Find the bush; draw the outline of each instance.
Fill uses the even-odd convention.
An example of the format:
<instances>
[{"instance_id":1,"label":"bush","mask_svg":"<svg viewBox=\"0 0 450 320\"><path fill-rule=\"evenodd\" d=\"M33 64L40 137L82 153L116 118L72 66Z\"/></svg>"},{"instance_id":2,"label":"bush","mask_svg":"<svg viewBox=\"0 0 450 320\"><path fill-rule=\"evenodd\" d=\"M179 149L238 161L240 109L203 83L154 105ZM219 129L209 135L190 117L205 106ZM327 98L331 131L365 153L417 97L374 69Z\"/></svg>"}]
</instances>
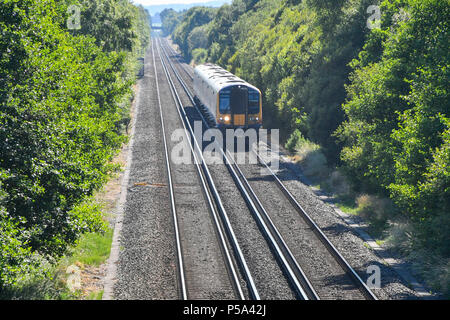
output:
<instances>
[{"instance_id":1,"label":"bush","mask_svg":"<svg viewBox=\"0 0 450 320\"><path fill-rule=\"evenodd\" d=\"M333 193L340 197L346 198L347 197L351 195L351 185L350 185L346 176L338 170L334 170L331 174L329 178L327 179L326 183Z\"/></svg>"},{"instance_id":2,"label":"bush","mask_svg":"<svg viewBox=\"0 0 450 320\"><path fill-rule=\"evenodd\" d=\"M301 161L301 165L305 174L309 176L316 177L320 179L326 178L329 174L329 169L327 165L327 161L325 156L321 150L322 149L315 149L307 147L302 148L300 153L304 154Z\"/></svg>"},{"instance_id":3,"label":"bush","mask_svg":"<svg viewBox=\"0 0 450 320\"><path fill-rule=\"evenodd\" d=\"M82 233L102 230L104 226L99 208L87 200L104 184L116 167L108 163L126 140L122 130L122 124L128 111L131 86L136 74L127 72L137 61L133 59L142 49L149 37L148 28L138 29L138 25L148 25L144 11L125 1L106 0L80 1L93 6L83 6L87 14L92 11L97 18L86 22L80 31L70 31L66 29L67 1L45 0L4 0L0 7L0 56L0 164L0 286L13 286L21 282L46 260L53 261L65 253L67 247L73 244ZM109 30L103 18L114 19L114 30ZM114 40L105 45L110 36Z\"/></svg>"},{"instance_id":4,"label":"bush","mask_svg":"<svg viewBox=\"0 0 450 320\"><path fill-rule=\"evenodd\" d=\"M8 214L2 203L7 193L2 188L2 180L7 174L0 172L0 297L4 288L11 287L23 282L27 279L41 273L40 266L40 257L33 253L27 242L25 229L19 227L19 223L13 220Z\"/></svg>"},{"instance_id":5,"label":"bush","mask_svg":"<svg viewBox=\"0 0 450 320\"><path fill-rule=\"evenodd\" d=\"M381 198L376 196L364 194L356 198L356 202L358 207L357 212L360 216L366 219L369 223L370 230L374 236L379 237L386 229L388 220L394 216L394 208L390 199L385 198Z\"/></svg>"},{"instance_id":6,"label":"bush","mask_svg":"<svg viewBox=\"0 0 450 320\"><path fill-rule=\"evenodd\" d=\"M442 257L437 258L433 257L427 261L429 261L427 267L433 272L425 273L426 281L431 284L434 289L440 292L448 299L450 299L450 259L446 259Z\"/></svg>"},{"instance_id":7,"label":"bush","mask_svg":"<svg viewBox=\"0 0 450 320\"><path fill-rule=\"evenodd\" d=\"M327 177L329 173L329 169L327 165L327 161L325 156L320 146L308 140L303 137L299 130L295 130L288 140L286 144L286 148L292 152L295 152L296 155L301 167L306 175L309 176L320 179Z\"/></svg>"},{"instance_id":8,"label":"bush","mask_svg":"<svg viewBox=\"0 0 450 320\"><path fill-rule=\"evenodd\" d=\"M291 135L287 141L285 147L292 153L296 152L297 150L300 146L305 140L305 139L299 130L297 128Z\"/></svg>"}]
</instances>

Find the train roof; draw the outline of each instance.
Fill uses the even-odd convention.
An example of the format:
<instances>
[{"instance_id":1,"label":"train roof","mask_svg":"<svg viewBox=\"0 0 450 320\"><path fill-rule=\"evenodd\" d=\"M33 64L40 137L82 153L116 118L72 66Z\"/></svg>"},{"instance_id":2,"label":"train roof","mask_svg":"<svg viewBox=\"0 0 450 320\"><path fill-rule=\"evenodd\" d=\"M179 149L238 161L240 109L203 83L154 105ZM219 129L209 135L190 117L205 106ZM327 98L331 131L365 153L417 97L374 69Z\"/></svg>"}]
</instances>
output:
<instances>
[{"instance_id":1,"label":"train roof","mask_svg":"<svg viewBox=\"0 0 450 320\"><path fill-rule=\"evenodd\" d=\"M208 63L206 64L200 65L195 68L195 73L197 74L218 92L224 88L235 85L243 85L255 89L259 91L257 88L240 78L226 70L215 64Z\"/></svg>"}]
</instances>

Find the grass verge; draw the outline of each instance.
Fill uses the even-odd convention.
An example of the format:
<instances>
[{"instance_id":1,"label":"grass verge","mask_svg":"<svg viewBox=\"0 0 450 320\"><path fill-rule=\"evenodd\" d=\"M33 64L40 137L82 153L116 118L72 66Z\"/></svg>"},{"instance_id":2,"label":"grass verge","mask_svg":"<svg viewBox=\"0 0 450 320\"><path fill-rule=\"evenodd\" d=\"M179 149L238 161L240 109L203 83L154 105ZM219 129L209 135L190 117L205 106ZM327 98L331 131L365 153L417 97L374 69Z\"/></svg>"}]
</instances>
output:
<instances>
[{"instance_id":1,"label":"grass verge","mask_svg":"<svg viewBox=\"0 0 450 320\"><path fill-rule=\"evenodd\" d=\"M107 226L106 231L99 233L87 233L81 236L75 245L56 263L49 263L44 264L39 274L30 275L27 279L14 287L4 288L0 291L0 299L5 300L79 300L83 299L92 300L101 299L103 291L101 281L103 271L102 264L108 259L112 240L113 230ZM94 204L91 208L98 211L98 205Z\"/></svg>"}]
</instances>

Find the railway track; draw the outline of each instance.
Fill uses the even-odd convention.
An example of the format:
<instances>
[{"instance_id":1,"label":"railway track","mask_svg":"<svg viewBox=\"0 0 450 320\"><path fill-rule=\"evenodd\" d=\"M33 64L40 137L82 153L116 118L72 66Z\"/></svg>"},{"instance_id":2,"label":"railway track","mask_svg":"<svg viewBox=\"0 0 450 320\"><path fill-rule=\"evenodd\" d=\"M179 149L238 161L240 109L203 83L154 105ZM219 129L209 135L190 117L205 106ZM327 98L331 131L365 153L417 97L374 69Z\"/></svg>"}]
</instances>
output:
<instances>
[{"instance_id":1,"label":"railway track","mask_svg":"<svg viewBox=\"0 0 450 320\"><path fill-rule=\"evenodd\" d=\"M155 77L156 79L156 88L161 121L161 128L164 145L164 152L168 181L168 188L170 196L171 207L177 251L179 290L179 297L184 300L198 298L202 299L211 298L219 299L226 297L226 293L222 295L219 288L210 288L215 295L204 296L195 283L194 277L203 277L197 270L196 274L188 275L194 272L185 265L186 258L189 254L186 249L189 245L186 241L182 243L182 234L184 230L180 226L180 217L178 213L180 206L176 198L177 188L173 181L174 171L171 164L168 139L166 137L166 127L160 90L155 51L160 58L163 71L170 88L174 103L179 104L179 99L175 91L173 91L171 79L166 66L160 55L160 50L155 41L152 41L152 53ZM230 284L234 292L234 297L227 297L237 299L245 299L246 297L242 288L240 277L236 269L232 254L230 252L219 217L219 211L215 205L214 198L217 192L209 187L204 173L197 158L202 153L196 153L194 149L191 147L192 156L194 157L194 163L204 197L207 203L216 236L220 247L216 250L222 252L227 273L226 277L230 279ZM190 135L185 125L184 128L187 136ZM181 121L184 125L182 115L179 114ZM246 281L252 282L251 275ZM251 297L258 298L257 292ZM194 247L202 245L194 243ZM245 264L245 259L241 263ZM236 244L237 250L240 249Z\"/></svg>"},{"instance_id":2,"label":"railway track","mask_svg":"<svg viewBox=\"0 0 450 320\"><path fill-rule=\"evenodd\" d=\"M156 67L155 54L153 47L152 49L152 53L154 70L156 82L156 87L157 97L160 114L162 135L164 148L165 162L167 171L168 181L168 186L170 197L172 216L174 223L175 234L176 240L176 245L178 264L178 270L180 286L181 295L182 299L187 300L187 291L185 278L184 267L181 245L180 234L178 224L178 217L175 202L174 189L172 175L171 164L169 156L168 145L166 138L164 119L162 108L161 98L160 94L158 74Z\"/></svg>"},{"instance_id":3,"label":"railway track","mask_svg":"<svg viewBox=\"0 0 450 320\"><path fill-rule=\"evenodd\" d=\"M183 60L181 56L178 52L176 52L174 48L169 44L167 39L165 39L165 47L168 51L167 53L172 55L168 58L175 59L177 59L176 60L178 64L181 68L183 72L187 75L190 80L193 81L193 72L189 71L183 63Z\"/></svg>"},{"instance_id":4,"label":"railway track","mask_svg":"<svg viewBox=\"0 0 450 320\"><path fill-rule=\"evenodd\" d=\"M337 287L342 291L342 295L334 293L330 295L327 288L320 276L311 275L311 268L308 268L308 259L304 259L302 250L298 250L298 243L293 242L286 230L285 226L280 226L280 219L269 204L266 209L267 201L260 200L268 197L261 197L260 192L251 186L256 184L248 181L247 177L252 169L243 168L237 165L229 151L220 150L229 171L247 204L254 218L270 247L297 298L302 299L338 298L343 299L347 298L360 299L376 299L376 297L366 285L358 274L346 261L289 191L278 177L270 168L265 160L255 152L259 164L267 170L271 188L277 188L290 206L288 211L293 212L300 218L304 226L302 231L308 235L308 240L313 241L317 249L319 258L326 261L324 271L328 267L343 277ZM173 56L177 55L170 46L163 46L161 39L157 40L173 73L193 105L195 105L193 98L191 86L186 82L193 78L177 56L176 61L179 68L174 67L168 52ZM203 124L208 127L199 110L195 109L198 113L195 117L202 120ZM184 80L178 71L180 67L189 78ZM184 110L180 99L180 109ZM173 90L176 91L175 84ZM201 153L198 148L197 153Z\"/></svg>"},{"instance_id":5,"label":"railway track","mask_svg":"<svg viewBox=\"0 0 450 320\"><path fill-rule=\"evenodd\" d=\"M249 297L253 299L260 299L257 287L251 275L243 254L235 235L227 213L223 206L222 201L218 192L215 192L214 194L217 205L220 209L221 217L235 253L237 255L241 271L246 281L249 293ZM202 153L202 149L195 139L194 131L189 120L187 115L184 111L184 106L180 98L179 99L177 90L172 80L170 79L175 96L176 95L179 102L179 112L185 123L186 127L194 141L196 152L202 159L201 164L204 172L212 189L216 191L215 183L211 175L205 160L203 158ZM307 297L300 285L298 284L294 284L299 298L307 299ZM284 269L290 270L290 266L284 261ZM283 254L281 250L277 256L284 260ZM166 52L164 52L167 62L170 63L170 59ZM273 246L279 250L277 245L273 239ZM198 114L197 120L201 118L201 114ZM291 276L291 280L294 282L295 277ZM173 71L173 65L170 65ZM167 76L171 79L170 75Z\"/></svg>"},{"instance_id":6,"label":"railway track","mask_svg":"<svg viewBox=\"0 0 450 320\"><path fill-rule=\"evenodd\" d=\"M259 163L269 172L271 177L286 198L291 204L294 209L305 222L318 239L341 267L344 271L351 279L356 286L366 299L373 300L377 300L377 298L371 290L367 286L362 279L341 254L327 237L321 229L315 222L287 188L273 171L268 164L259 154L255 153ZM270 149L270 145L266 147Z\"/></svg>"},{"instance_id":7,"label":"railway track","mask_svg":"<svg viewBox=\"0 0 450 320\"><path fill-rule=\"evenodd\" d=\"M234 179L245 199L259 227L276 257L298 299L317 299L317 296L301 269L290 254L290 252L279 233L277 233L275 238L272 231L277 229L266 215L262 216L257 208L258 203L254 203L255 196L248 184L245 181L241 182L241 179L235 169L239 170L236 164L229 155L226 155L222 149L221 151L226 163L227 167ZM204 124L207 124L200 113L198 113ZM165 52L167 61L170 61L169 55ZM192 95L190 100L193 102Z\"/></svg>"}]
</instances>

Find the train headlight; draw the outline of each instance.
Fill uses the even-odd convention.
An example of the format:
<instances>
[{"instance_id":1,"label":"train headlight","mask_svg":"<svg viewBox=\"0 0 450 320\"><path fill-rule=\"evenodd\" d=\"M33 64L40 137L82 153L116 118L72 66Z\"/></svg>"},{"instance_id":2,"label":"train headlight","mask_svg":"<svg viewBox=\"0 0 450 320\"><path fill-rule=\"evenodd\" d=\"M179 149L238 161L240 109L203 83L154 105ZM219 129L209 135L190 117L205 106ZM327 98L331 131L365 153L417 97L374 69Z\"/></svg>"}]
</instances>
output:
<instances>
[{"instance_id":1,"label":"train headlight","mask_svg":"<svg viewBox=\"0 0 450 320\"><path fill-rule=\"evenodd\" d=\"M259 117L256 117L255 120L258 121L259 121Z\"/></svg>"},{"instance_id":2,"label":"train headlight","mask_svg":"<svg viewBox=\"0 0 450 320\"><path fill-rule=\"evenodd\" d=\"M229 116L225 116L224 118L225 122L226 122L230 121L230 117Z\"/></svg>"}]
</instances>

